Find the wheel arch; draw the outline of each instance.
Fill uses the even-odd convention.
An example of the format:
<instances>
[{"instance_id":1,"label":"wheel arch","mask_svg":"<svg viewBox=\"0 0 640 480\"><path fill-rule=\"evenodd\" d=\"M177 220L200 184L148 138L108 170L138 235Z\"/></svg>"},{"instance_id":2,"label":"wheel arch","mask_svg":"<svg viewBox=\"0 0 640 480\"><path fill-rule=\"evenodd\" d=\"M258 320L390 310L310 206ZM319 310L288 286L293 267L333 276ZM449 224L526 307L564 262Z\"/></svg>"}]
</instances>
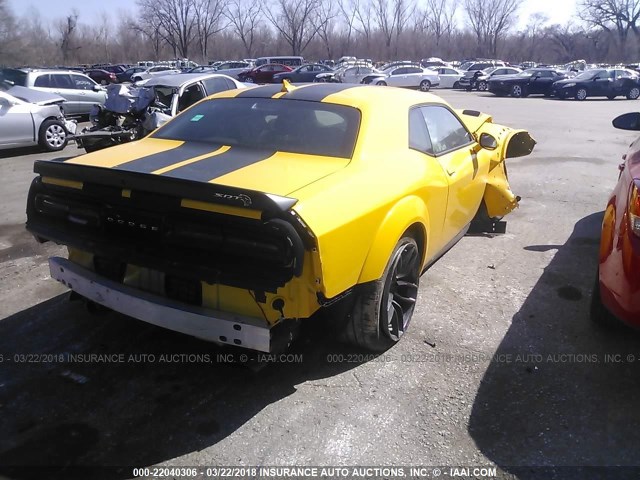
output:
<instances>
[{"instance_id":1,"label":"wheel arch","mask_svg":"<svg viewBox=\"0 0 640 480\"><path fill-rule=\"evenodd\" d=\"M42 128L42 126L45 122L53 120L53 121L57 121L62 124L63 128L65 128L65 132L66 131L66 127L64 126L64 122L60 121L57 117L50 115L42 120L39 125L36 132L36 141L39 142L40 140L40 135Z\"/></svg>"},{"instance_id":2,"label":"wheel arch","mask_svg":"<svg viewBox=\"0 0 640 480\"><path fill-rule=\"evenodd\" d=\"M428 241L429 221L428 211L424 202L417 196L406 197L395 204L388 212L374 236L358 279L358 284L377 280L382 277L390 256L399 240L405 236L409 235L416 240L421 254L421 266L425 265Z\"/></svg>"}]
</instances>

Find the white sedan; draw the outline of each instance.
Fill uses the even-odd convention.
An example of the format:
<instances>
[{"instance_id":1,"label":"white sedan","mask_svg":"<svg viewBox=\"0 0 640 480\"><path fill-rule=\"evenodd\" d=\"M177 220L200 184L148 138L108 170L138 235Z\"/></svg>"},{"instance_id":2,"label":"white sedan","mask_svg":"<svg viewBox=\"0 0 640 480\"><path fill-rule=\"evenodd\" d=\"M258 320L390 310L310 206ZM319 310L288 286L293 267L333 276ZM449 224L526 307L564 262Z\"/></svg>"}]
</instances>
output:
<instances>
[{"instance_id":1,"label":"white sedan","mask_svg":"<svg viewBox=\"0 0 640 480\"><path fill-rule=\"evenodd\" d=\"M141 72L136 73L131 76L131 81L135 83L140 81L149 79L156 76L181 73L181 70L168 66L155 66L147 69Z\"/></svg>"},{"instance_id":2,"label":"white sedan","mask_svg":"<svg viewBox=\"0 0 640 480\"><path fill-rule=\"evenodd\" d=\"M381 76L370 79L370 83L376 85L386 85L400 87L417 88L423 91L429 91L431 87L437 87L440 83L440 79L436 71L416 66L400 66L390 70Z\"/></svg>"}]
</instances>

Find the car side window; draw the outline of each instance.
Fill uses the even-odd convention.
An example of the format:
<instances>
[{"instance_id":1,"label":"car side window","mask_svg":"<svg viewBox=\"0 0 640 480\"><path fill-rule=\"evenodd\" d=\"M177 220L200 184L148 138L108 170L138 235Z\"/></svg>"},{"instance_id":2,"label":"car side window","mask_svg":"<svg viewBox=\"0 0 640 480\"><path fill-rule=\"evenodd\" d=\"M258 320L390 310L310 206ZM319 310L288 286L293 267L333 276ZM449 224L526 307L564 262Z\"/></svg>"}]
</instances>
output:
<instances>
[{"instance_id":1,"label":"car side window","mask_svg":"<svg viewBox=\"0 0 640 480\"><path fill-rule=\"evenodd\" d=\"M431 155L433 155L433 151L431 142L423 114L422 113L419 108L412 108L409 113L409 148Z\"/></svg>"},{"instance_id":2,"label":"car side window","mask_svg":"<svg viewBox=\"0 0 640 480\"><path fill-rule=\"evenodd\" d=\"M438 106L419 107L427 126L428 133L431 140L433 152L436 155L466 146L473 142L474 138L460 121L451 111L444 107Z\"/></svg>"},{"instance_id":3,"label":"car side window","mask_svg":"<svg viewBox=\"0 0 640 480\"><path fill-rule=\"evenodd\" d=\"M419 68L415 67L410 67L406 68L406 73L409 74L423 73L423 70Z\"/></svg>"},{"instance_id":4,"label":"car side window","mask_svg":"<svg viewBox=\"0 0 640 480\"><path fill-rule=\"evenodd\" d=\"M51 76L52 84L57 88L71 89L75 89L75 86L71 79L71 76L67 74L52 74Z\"/></svg>"},{"instance_id":5,"label":"car side window","mask_svg":"<svg viewBox=\"0 0 640 480\"><path fill-rule=\"evenodd\" d=\"M178 103L178 112L183 110L194 104L205 97L204 92L202 88L199 84L194 84L185 89L183 93L179 98Z\"/></svg>"},{"instance_id":6,"label":"car side window","mask_svg":"<svg viewBox=\"0 0 640 480\"><path fill-rule=\"evenodd\" d=\"M79 75L72 75L72 78L75 84L75 88L83 90L90 90L93 88L94 84L89 79Z\"/></svg>"},{"instance_id":7,"label":"car side window","mask_svg":"<svg viewBox=\"0 0 640 480\"><path fill-rule=\"evenodd\" d=\"M395 69L392 73L391 71L391 75L400 75L405 74L407 69L403 67Z\"/></svg>"},{"instance_id":8,"label":"car side window","mask_svg":"<svg viewBox=\"0 0 640 480\"><path fill-rule=\"evenodd\" d=\"M231 88L235 88L235 86L229 87L226 79L217 77L206 79L203 81L207 94L210 95L223 91L228 90Z\"/></svg>"},{"instance_id":9,"label":"car side window","mask_svg":"<svg viewBox=\"0 0 640 480\"><path fill-rule=\"evenodd\" d=\"M48 75L41 75L36 78L34 83L34 87L53 87L50 77L50 75L46 74Z\"/></svg>"}]
</instances>

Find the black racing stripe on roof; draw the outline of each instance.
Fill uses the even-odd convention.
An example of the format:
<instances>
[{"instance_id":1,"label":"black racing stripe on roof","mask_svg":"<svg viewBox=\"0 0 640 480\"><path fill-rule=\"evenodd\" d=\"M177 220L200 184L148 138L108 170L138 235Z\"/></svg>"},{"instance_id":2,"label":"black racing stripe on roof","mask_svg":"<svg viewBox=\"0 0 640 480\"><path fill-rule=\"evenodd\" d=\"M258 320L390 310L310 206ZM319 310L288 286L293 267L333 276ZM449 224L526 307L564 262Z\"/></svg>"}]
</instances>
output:
<instances>
[{"instance_id":1,"label":"black racing stripe on roof","mask_svg":"<svg viewBox=\"0 0 640 480\"><path fill-rule=\"evenodd\" d=\"M236 95L235 98L270 98L281 91L283 85L279 84L270 84L265 86L253 87L249 88Z\"/></svg>"},{"instance_id":2,"label":"black racing stripe on roof","mask_svg":"<svg viewBox=\"0 0 640 480\"><path fill-rule=\"evenodd\" d=\"M198 156L213 152L221 147L221 144L216 144L196 142L184 142L182 145L165 151L153 154L118 165L113 168L134 172L149 173Z\"/></svg>"},{"instance_id":3,"label":"black racing stripe on roof","mask_svg":"<svg viewBox=\"0 0 640 480\"><path fill-rule=\"evenodd\" d=\"M291 92L286 94L282 98L294 100L313 101L319 102L323 100L328 96L352 88L363 88L358 85L351 84L329 83L319 83L296 89Z\"/></svg>"},{"instance_id":4,"label":"black racing stripe on roof","mask_svg":"<svg viewBox=\"0 0 640 480\"><path fill-rule=\"evenodd\" d=\"M221 154L192 163L168 172L163 175L171 177L194 181L205 182L209 181L266 159L275 154L275 150L257 149L252 149L237 147L232 148Z\"/></svg>"}]
</instances>

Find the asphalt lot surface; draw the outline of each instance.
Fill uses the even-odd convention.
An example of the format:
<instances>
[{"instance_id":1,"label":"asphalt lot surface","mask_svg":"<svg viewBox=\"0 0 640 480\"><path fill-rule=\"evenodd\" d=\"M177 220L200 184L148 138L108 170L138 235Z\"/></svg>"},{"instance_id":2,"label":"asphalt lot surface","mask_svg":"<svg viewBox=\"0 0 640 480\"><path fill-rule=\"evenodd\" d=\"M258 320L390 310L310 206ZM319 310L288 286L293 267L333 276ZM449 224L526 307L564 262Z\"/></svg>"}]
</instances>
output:
<instances>
[{"instance_id":1,"label":"asphalt lot surface","mask_svg":"<svg viewBox=\"0 0 640 480\"><path fill-rule=\"evenodd\" d=\"M24 230L26 196L34 160L79 154L74 144L59 154L43 154L32 151L0 151L0 356L0 473L15 479L5 465L346 465L496 465L502 478L589 478L588 473L568 470L555 477L538 469L517 467L640 465L640 409L636 408L639 396L640 334L631 331L607 332L593 327L588 320L588 306L595 273L600 223L608 195L616 182L621 156L636 134L611 128L613 117L640 108L638 101L616 100L559 101L533 97L522 99L499 98L483 93L435 91L457 108L470 108L493 114L495 122L529 130L539 143L531 156L507 161L512 189L522 197L520 209L509 215L506 235L466 237L422 277L419 302L408 333L401 343L377 359L340 345L317 329L309 328L290 351L296 355L257 369L217 361L221 351L209 344L118 315L90 316L80 302L69 302L64 288L49 278L46 258L63 250L55 245L38 245ZM132 472L111 473L109 478L129 478ZM89 354L102 354L101 361L89 361ZM614 362L606 354L621 354Z\"/></svg>"}]
</instances>

